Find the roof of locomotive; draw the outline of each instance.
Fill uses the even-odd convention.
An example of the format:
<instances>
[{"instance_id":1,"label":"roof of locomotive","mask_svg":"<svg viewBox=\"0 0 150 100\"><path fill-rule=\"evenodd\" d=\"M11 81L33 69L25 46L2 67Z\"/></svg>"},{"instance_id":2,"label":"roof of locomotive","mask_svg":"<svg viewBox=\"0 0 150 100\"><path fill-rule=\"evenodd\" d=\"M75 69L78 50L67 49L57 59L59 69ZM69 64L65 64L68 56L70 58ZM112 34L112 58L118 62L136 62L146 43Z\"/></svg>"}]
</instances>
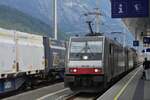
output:
<instances>
[{"instance_id":1,"label":"roof of locomotive","mask_svg":"<svg viewBox=\"0 0 150 100\"><path fill-rule=\"evenodd\" d=\"M71 39L78 41L76 40L80 40L83 39L81 40L85 39L89 40L87 39L92 40L94 40L102 38L106 38L104 39L116 45L122 46L123 47L118 41L114 40L111 39L105 36L85 36L77 37L79 36L74 36L69 39L73 40Z\"/></svg>"}]
</instances>

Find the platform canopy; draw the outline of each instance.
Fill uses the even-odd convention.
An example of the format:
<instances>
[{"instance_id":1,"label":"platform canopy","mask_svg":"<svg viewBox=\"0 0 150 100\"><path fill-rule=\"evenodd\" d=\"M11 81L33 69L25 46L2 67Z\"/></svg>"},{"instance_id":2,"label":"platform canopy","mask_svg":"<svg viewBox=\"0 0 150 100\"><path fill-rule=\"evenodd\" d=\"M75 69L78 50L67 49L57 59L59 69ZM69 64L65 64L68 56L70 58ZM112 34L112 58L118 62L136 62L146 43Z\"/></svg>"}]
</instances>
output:
<instances>
[{"instance_id":1,"label":"platform canopy","mask_svg":"<svg viewBox=\"0 0 150 100\"><path fill-rule=\"evenodd\" d=\"M128 28L131 32L132 33L133 33L136 38L137 36L137 39L142 40L143 38L143 36L150 36L150 16L148 17L141 17L137 18L139 17L133 18L123 18L123 21ZM149 16L150 14L150 1L149 3Z\"/></svg>"},{"instance_id":2,"label":"platform canopy","mask_svg":"<svg viewBox=\"0 0 150 100\"><path fill-rule=\"evenodd\" d=\"M144 35L145 36L150 35L150 16L149 18L150 12L150 1L146 0L110 0L112 5L111 8L112 6L112 18L122 18L123 21L128 28L133 34L137 40L142 40ZM134 10L135 7L135 12ZM137 14L136 12L137 9ZM149 15L148 13L149 11Z\"/></svg>"}]
</instances>

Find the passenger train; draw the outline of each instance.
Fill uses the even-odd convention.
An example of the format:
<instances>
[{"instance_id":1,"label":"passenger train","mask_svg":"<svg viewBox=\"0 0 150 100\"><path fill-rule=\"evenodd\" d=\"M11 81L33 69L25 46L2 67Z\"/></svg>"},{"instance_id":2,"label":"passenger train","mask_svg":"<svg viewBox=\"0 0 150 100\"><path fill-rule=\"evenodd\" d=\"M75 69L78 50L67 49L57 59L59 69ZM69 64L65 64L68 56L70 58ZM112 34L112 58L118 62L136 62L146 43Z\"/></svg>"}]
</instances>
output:
<instances>
[{"instance_id":1,"label":"passenger train","mask_svg":"<svg viewBox=\"0 0 150 100\"><path fill-rule=\"evenodd\" d=\"M112 40L104 36L98 36L94 35L96 36L75 37L71 37L70 39L68 48L67 53L66 63L65 74L65 86L70 88L70 89L74 91L87 92L96 92L100 91L106 87L111 82L117 78L124 73L125 73L131 70L137 66L137 54L135 50L130 48L124 47L115 40Z\"/></svg>"}]
</instances>

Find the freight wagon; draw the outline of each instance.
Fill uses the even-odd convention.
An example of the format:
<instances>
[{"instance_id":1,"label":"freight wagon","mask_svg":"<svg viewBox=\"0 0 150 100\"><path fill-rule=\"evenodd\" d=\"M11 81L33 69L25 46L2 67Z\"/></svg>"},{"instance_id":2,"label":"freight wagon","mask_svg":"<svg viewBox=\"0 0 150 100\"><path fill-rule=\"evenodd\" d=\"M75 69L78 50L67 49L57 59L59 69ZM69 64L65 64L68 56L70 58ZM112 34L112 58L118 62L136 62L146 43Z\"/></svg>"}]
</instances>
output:
<instances>
[{"instance_id":1,"label":"freight wagon","mask_svg":"<svg viewBox=\"0 0 150 100\"><path fill-rule=\"evenodd\" d=\"M47 77L50 79L54 79L56 74L62 77L63 77L64 68L65 50L65 43L59 41L55 41L47 37L43 37L43 36L26 33L10 30L8 30L0 28L0 77L0 94L2 93L9 92L15 90L19 88L26 83L32 82L31 76L33 78L39 76L43 76L40 78L44 78ZM60 74L58 73L61 72Z\"/></svg>"}]
</instances>

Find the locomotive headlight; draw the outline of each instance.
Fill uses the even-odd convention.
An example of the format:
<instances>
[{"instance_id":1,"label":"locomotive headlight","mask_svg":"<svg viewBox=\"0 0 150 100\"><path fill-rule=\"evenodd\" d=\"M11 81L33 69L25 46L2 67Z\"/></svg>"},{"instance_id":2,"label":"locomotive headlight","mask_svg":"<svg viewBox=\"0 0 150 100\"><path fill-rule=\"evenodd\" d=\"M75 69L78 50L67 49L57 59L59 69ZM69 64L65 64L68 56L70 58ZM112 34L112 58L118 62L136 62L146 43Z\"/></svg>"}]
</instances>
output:
<instances>
[{"instance_id":1,"label":"locomotive headlight","mask_svg":"<svg viewBox=\"0 0 150 100\"><path fill-rule=\"evenodd\" d=\"M99 73L99 69L98 69L93 70L97 73L98 71Z\"/></svg>"},{"instance_id":2,"label":"locomotive headlight","mask_svg":"<svg viewBox=\"0 0 150 100\"><path fill-rule=\"evenodd\" d=\"M70 71L68 72L72 73L76 73L77 72L77 68L72 68L68 70Z\"/></svg>"},{"instance_id":3,"label":"locomotive headlight","mask_svg":"<svg viewBox=\"0 0 150 100\"><path fill-rule=\"evenodd\" d=\"M73 72L77 72L77 69L73 69Z\"/></svg>"},{"instance_id":4,"label":"locomotive headlight","mask_svg":"<svg viewBox=\"0 0 150 100\"><path fill-rule=\"evenodd\" d=\"M83 56L83 59L86 60L88 59L88 56Z\"/></svg>"}]
</instances>

